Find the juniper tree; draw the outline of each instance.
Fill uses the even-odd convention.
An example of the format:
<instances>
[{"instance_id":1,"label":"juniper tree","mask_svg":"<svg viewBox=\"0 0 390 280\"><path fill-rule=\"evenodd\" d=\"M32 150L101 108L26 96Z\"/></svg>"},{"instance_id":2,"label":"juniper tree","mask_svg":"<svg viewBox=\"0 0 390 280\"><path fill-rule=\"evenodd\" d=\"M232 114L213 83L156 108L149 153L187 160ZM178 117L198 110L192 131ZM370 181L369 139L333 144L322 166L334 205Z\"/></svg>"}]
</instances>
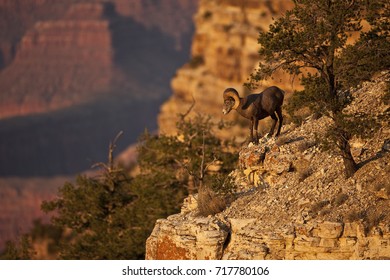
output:
<instances>
[{"instance_id":1,"label":"juniper tree","mask_svg":"<svg viewBox=\"0 0 390 280\"><path fill-rule=\"evenodd\" d=\"M251 81L246 85L253 87L257 82L270 77L277 71L281 70L295 76L300 75L302 84L306 88L301 93L314 109L333 118L334 122L333 133L334 143L343 159L346 177L352 176L357 169L357 165L351 154L349 142L351 134L344 123L351 123L351 118L343 114L342 110L349 100L344 96L342 78L348 75L342 63L338 63L342 57L343 51L346 47L348 38L353 34L362 31L362 19L369 14L368 7L374 7L371 12L377 12L385 7L385 2L381 0L376 0L377 5L369 5L363 0L294 0L294 7L272 23L267 32L260 32L258 41L260 45L259 53L261 61L257 70L251 76Z\"/></svg>"},{"instance_id":2,"label":"juniper tree","mask_svg":"<svg viewBox=\"0 0 390 280\"><path fill-rule=\"evenodd\" d=\"M142 244L145 238L139 238L139 234L145 233L140 230L134 230L138 225L138 220L134 219L135 205L139 197L132 187L132 179L125 170L114 164L113 153L116 141L119 137L121 132L111 144L110 142L107 164L102 163L96 164L102 168L95 176L79 175L75 183L67 183L59 189L58 197L50 201L44 201L41 207L44 212L56 211L51 221L55 227L66 230L68 236L60 242L60 257L66 259L137 259L143 256Z\"/></svg>"},{"instance_id":3,"label":"juniper tree","mask_svg":"<svg viewBox=\"0 0 390 280\"><path fill-rule=\"evenodd\" d=\"M58 197L53 200L43 202L42 209L46 212L55 212L51 224L61 229L65 229L65 235L59 245L61 258L68 259L143 259L145 252L145 242L152 230L157 219L166 217L180 211L181 204L188 191L190 179L188 175L194 174L201 169L202 159L206 162L211 162L215 159L223 161L221 173L229 173L236 161L237 157L231 153L226 151L226 146L213 133L210 119L199 116L192 120L181 120L178 124L179 137L163 135L154 136L147 133L141 137L138 147L138 166L140 170L136 177L131 177L127 171L117 165L113 158L113 152L115 141L109 146L108 164L100 163L101 170L96 176L79 176L75 183L66 183L59 191ZM212 179L211 175L206 179Z\"/></svg>"},{"instance_id":4,"label":"juniper tree","mask_svg":"<svg viewBox=\"0 0 390 280\"><path fill-rule=\"evenodd\" d=\"M152 177L161 176L160 184L164 186L172 184L180 185L185 185L190 192L195 192L202 181L214 180L216 176L205 176L205 169L208 164L215 162L220 162L221 166L220 175L226 176L234 167L238 156L229 151L232 147L232 143L228 141L223 142L216 136L213 130L217 127L211 120L211 118L198 115L192 119L185 120L184 117L177 123L177 128L178 136L171 136L162 134L157 136L153 136L147 133L142 136L138 150L139 155L138 162L141 172L144 176ZM224 124L221 124L220 130L224 128Z\"/></svg>"}]
</instances>

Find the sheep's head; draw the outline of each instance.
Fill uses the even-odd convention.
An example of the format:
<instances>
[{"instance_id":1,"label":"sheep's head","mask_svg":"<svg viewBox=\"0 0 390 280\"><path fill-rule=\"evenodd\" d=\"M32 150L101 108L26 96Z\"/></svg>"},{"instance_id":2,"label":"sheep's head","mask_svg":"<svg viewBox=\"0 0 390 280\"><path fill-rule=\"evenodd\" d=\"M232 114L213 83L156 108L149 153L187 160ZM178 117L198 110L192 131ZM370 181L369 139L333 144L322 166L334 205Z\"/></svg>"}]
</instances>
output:
<instances>
[{"instance_id":1,"label":"sheep's head","mask_svg":"<svg viewBox=\"0 0 390 280\"><path fill-rule=\"evenodd\" d=\"M229 113L232 109L236 109L239 105L240 102L238 92L233 88L228 88L224 91L223 96L224 101L223 110L223 114L225 115Z\"/></svg>"}]
</instances>

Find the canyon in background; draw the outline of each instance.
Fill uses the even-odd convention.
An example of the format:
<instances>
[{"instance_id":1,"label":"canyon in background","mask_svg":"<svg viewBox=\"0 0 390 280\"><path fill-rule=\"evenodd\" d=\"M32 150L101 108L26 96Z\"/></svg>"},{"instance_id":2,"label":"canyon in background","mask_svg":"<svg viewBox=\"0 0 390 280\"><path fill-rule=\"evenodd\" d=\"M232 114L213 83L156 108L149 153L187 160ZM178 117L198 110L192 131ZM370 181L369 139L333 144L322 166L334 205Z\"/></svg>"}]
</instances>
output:
<instances>
[{"instance_id":1,"label":"canyon in background","mask_svg":"<svg viewBox=\"0 0 390 280\"><path fill-rule=\"evenodd\" d=\"M134 148L128 146L135 144L139 136L146 128L151 131L157 131L157 116L161 103L171 95L170 82L176 70L189 59L189 51L193 30L193 17L198 0L170 0L166 1L138 0L66 0L28 0L0 0L0 210L0 249L6 240L13 239L30 228L34 219L41 218L47 221L40 210L42 200L51 198L65 181L74 179L76 174L89 170L95 162L105 162L109 143L120 131L124 132L116 150L117 155L126 150L126 161L135 160Z\"/></svg>"}]
</instances>

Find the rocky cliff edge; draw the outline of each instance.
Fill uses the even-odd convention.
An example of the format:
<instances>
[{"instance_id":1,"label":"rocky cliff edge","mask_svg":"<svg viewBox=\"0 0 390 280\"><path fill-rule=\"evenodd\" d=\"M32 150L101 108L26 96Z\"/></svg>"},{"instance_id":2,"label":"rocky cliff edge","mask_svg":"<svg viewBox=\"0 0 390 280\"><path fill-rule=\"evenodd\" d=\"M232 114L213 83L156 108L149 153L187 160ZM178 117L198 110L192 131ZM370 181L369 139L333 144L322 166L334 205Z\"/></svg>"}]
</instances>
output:
<instances>
[{"instance_id":1,"label":"rocky cliff edge","mask_svg":"<svg viewBox=\"0 0 390 280\"><path fill-rule=\"evenodd\" d=\"M371 138L367 140L354 138L351 142L353 155L361 168L349 179L344 178L341 158L319 149L317 138L322 136L332 120L326 117L316 118L308 117L301 126L285 125L279 140L262 138L260 144L241 147L239 158L239 168L230 174L237 185L237 199L224 211L214 216L202 217L197 214L197 195L191 196L185 200L181 213L157 221L154 229L146 244L146 259L153 259L390 259L390 152L390 137L388 92L389 73L382 73L375 81L367 82L353 92L354 102L346 109L349 113L358 114L364 111L381 121L381 128L373 132Z\"/></svg>"}]
</instances>

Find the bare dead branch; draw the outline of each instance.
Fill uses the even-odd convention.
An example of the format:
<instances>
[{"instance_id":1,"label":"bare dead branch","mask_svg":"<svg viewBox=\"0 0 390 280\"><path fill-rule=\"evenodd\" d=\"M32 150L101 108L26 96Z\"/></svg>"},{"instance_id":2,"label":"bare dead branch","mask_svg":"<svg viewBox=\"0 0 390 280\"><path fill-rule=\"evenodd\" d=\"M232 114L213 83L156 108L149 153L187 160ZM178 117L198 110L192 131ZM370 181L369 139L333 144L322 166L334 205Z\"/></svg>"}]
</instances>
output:
<instances>
[{"instance_id":1,"label":"bare dead branch","mask_svg":"<svg viewBox=\"0 0 390 280\"><path fill-rule=\"evenodd\" d=\"M189 115L196 103L195 99L192 93L192 102L190 106L187 111L183 114L179 114L180 119L183 120L187 117L188 113Z\"/></svg>"}]
</instances>

